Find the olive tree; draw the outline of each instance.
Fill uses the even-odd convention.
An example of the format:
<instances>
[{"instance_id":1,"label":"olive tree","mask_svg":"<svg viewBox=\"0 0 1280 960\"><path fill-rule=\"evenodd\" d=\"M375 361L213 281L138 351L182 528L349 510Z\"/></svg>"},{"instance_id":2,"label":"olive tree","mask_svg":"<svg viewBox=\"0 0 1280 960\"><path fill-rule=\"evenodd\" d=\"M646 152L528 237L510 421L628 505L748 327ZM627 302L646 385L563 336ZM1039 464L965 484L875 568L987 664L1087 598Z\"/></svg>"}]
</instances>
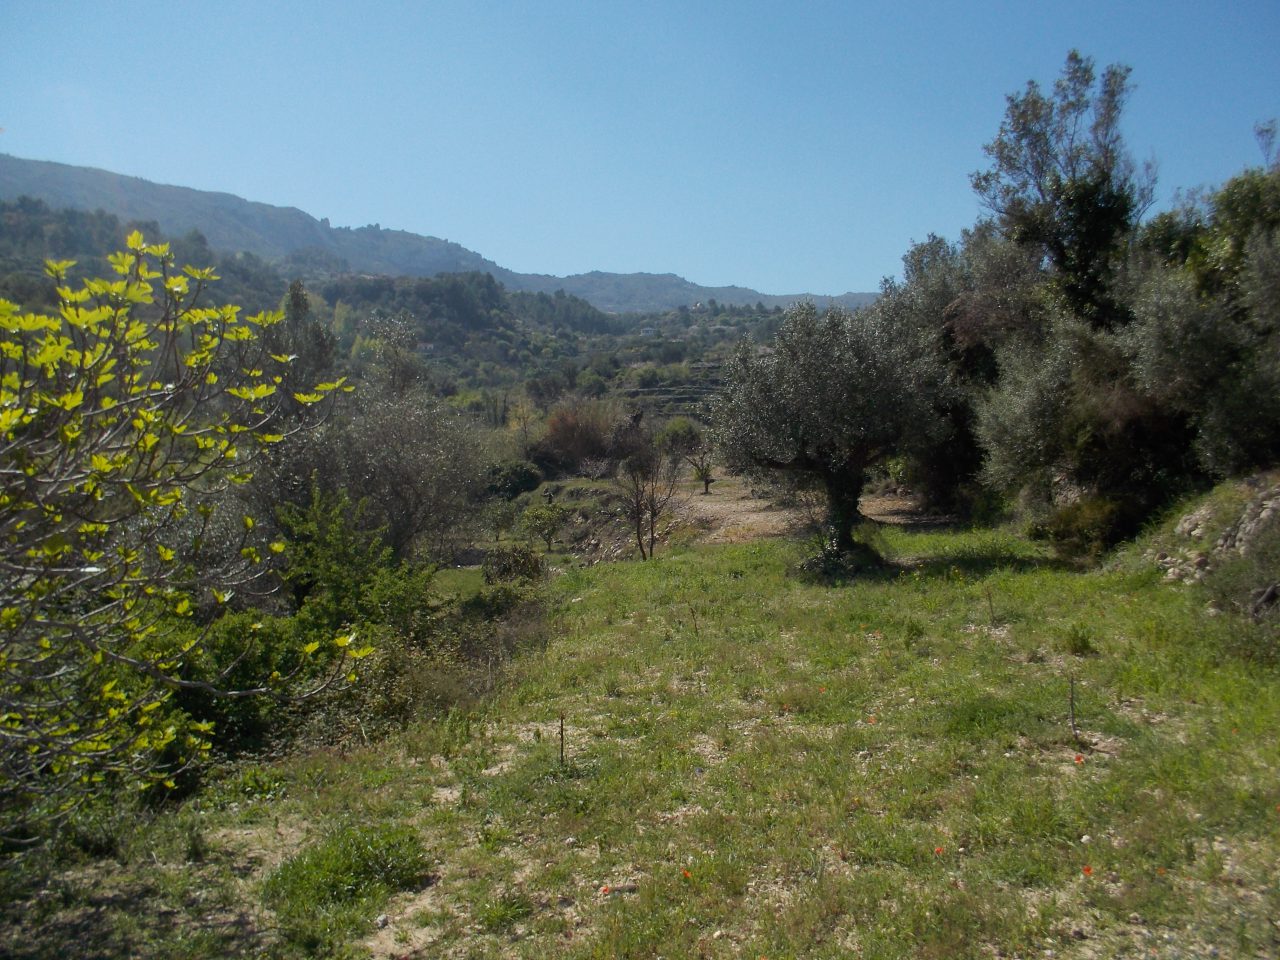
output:
<instances>
[{"instance_id":1,"label":"olive tree","mask_svg":"<svg viewBox=\"0 0 1280 960\"><path fill-rule=\"evenodd\" d=\"M116 276L71 286L66 279L71 262L49 262L61 307L55 315L24 313L17 304L0 299L0 831L12 840L33 836L31 824L56 819L113 772L136 780L165 779L156 762L161 753L187 758L208 747L208 727L177 728L161 707L176 689L214 684L184 679L183 664L200 644L200 632L189 627L198 606L223 604L284 545L258 542L252 517L241 517L234 562L211 571L192 562L210 525L209 495L221 486L244 482L254 453L284 440L278 425L287 357L269 353L263 333L281 320L278 314L243 315L237 307L206 305L206 286L216 278L210 269L175 268L167 245L149 245L136 231L110 260ZM292 394L289 402L312 407L343 386L339 381ZM252 690L216 690L224 696L282 692L289 677L264 677Z\"/></svg>"},{"instance_id":2,"label":"olive tree","mask_svg":"<svg viewBox=\"0 0 1280 960\"><path fill-rule=\"evenodd\" d=\"M907 324L893 297L856 314L834 308L821 315L810 301L791 307L771 348L760 348L747 341L728 364L723 388L713 405L713 435L728 467L754 474L781 472L811 479L820 485L826 494L828 523L837 549L853 549L852 531L859 514L858 505L868 469L911 441L937 436L941 428L936 406L950 386L935 332Z\"/></svg>"}]
</instances>

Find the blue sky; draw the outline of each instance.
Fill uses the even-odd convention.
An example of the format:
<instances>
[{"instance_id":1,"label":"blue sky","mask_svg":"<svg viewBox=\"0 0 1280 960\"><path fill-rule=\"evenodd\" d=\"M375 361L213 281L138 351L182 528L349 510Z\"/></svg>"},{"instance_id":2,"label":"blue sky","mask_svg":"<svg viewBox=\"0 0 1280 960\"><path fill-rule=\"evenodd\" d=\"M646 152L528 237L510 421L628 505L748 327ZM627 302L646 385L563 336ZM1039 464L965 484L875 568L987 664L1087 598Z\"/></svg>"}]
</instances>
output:
<instances>
[{"instance_id":1,"label":"blue sky","mask_svg":"<svg viewBox=\"0 0 1280 960\"><path fill-rule=\"evenodd\" d=\"M1280 2L968 2L964 3L562 2L125 2L117 4L8 0L0 4L0 153L90 166L301 209L341 226L374 223L454 240L514 270L562 275L591 270L673 272L705 285L738 284L777 294L875 290L881 276L897 274L905 247L932 232L954 238L981 213L967 178L986 163L981 147L997 132L1007 96L1032 79L1051 85L1069 49L1134 68L1125 131L1134 157L1159 164L1159 206L1167 206L1175 189L1217 184L1260 160L1253 124L1280 116Z\"/></svg>"}]
</instances>

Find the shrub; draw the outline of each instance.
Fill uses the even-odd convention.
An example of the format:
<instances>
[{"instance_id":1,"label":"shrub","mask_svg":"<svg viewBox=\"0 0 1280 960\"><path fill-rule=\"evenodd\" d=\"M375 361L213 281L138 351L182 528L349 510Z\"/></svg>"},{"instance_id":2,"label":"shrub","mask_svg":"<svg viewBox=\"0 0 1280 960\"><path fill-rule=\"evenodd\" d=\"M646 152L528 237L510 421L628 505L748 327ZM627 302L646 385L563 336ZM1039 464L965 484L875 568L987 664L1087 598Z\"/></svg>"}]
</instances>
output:
<instances>
[{"instance_id":1,"label":"shrub","mask_svg":"<svg viewBox=\"0 0 1280 960\"><path fill-rule=\"evenodd\" d=\"M487 551L482 567L485 583L490 585L510 581L539 579L544 573L545 568L542 558L531 548L525 545L513 545L511 546L494 548Z\"/></svg>"},{"instance_id":2,"label":"shrub","mask_svg":"<svg viewBox=\"0 0 1280 960\"><path fill-rule=\"evenodd\" d=\"M531 458L547 473L575 472L584 460L606 458L609 454L609 435L617 417L613 406L604 401L580 401L555 409L548 419L545 434L534 446L530 453Z\"/></svg>"},{"instance_id":3,"label":"shrub","mask_svg":"<svg viewBox=\"0 0 1280 960\"><path fill-rule=\"evenodd\" d=\"M362 593L362 611L368 622L388 625L413 644L424 646L430 643L430 630L440 603L431 595L436 569L435 565L406 563L396 566L377 569L364 587Z\"/></svg>"},{"instance_id":4,"label":"shrub","mask_svg":"<svg viewBox=\"0 0 1280 960\"><path fill-rule=\"evenodd\" d=\"M854 578L883 568L882 541L878 531L868 525L864 525L856 531L852 548L842 549L834 538L823 540L817 554L802 561L799 568L802 575L821 583L833 583Z\"/></svg>"},{"instance_id":5,"label":"shrub","mask_svg":"<svg viewBox=\"0 0 1280 960\"><path fill-rule=\"evenodd\" d=\"M525 510L518 520L518 529L528 538L536 537L543 540L549 552L555 536L568 517L569 511L563 506L553 503L533 504Z\"/></svg>"},{"instance_id":6,"label":"shrub","mask_svg":"<svg viewBox=\"0 0 1280 960\"><path fill-rule=\"evenodd\" d=\"M365 742L381 737L425 717L441 715L458 706L469 704L473 698L475 683L468 664L456 651L461 640L442 626L431 648L425 648L409 644L389 626L367 628L366 636L375 651L361 663L358 682L345 687L340 698L332 698L313 712L300 736L309 743L319 744Z\"/></svg>"},{"instance_id":7,"label":"shrub","mask_svg":"<svg viewBox=\"0 0 1280 960\"><path fill-rule=\"evenodd\" d=\"M510 500L525 492L535 490L543 480L543 476L536 464L526 460L511 460L494 464L488 469L488 493Z\"/></svg>"},{"instance_id":8,"label":"shrub","mask_svg":"<svg viewBox=\"0 0 1280 960\"><path fill-rule=\"evenodd\" d=\"M1116 502L1102 497L1085 497L1073 503L1057 508L1043 524L1042 533L1052 544L1056 552L1066 558L1096 561L1104 551L1118 542L1121 536L1122 510Z\"/></svg>"},{"instance_id":9,"label":"shrub","mask_svg":"<svg viewBox=\"0 0 1280 960\"><path fill-rule=\"evenodd\" d=\"M219 688L229 684L236 688L250 687L262 678L275 675L288 676L307 660L303 647L307 642L294 619L268 616L253 612L230 613L211 624L188 663L185 679L205 682ZM231 754L262 748L282 716L282 703L276 698L261 696L228 698L200 689L183 689L175 696L175 704L197 722L213 722L219 750Z\"/></svg>"}]
</instances>

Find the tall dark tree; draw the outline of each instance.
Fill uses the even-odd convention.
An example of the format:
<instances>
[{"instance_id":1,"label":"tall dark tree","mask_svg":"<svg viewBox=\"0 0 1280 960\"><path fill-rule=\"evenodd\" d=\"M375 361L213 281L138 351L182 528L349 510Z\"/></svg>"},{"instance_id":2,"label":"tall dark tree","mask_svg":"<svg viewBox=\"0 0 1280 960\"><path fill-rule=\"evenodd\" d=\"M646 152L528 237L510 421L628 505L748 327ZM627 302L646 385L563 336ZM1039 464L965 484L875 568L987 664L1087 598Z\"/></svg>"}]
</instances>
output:
<instances>
[{"instance_id":1,"label":"tall dark tree","mask_svg":"<svg viewBox=\"0 0 1280 960\"><path fill-rule=\"evenodd\" d=\"M1151 163L1138 170L1124 144L1119 122L1129 90L1129 67L1112 64L1097 77L1093 61L1072 50L1050 94L1030 80L1022 93L1009 96L1005 118L995 139L984 148L993 166L972 176L973 186L1012 240L1039 248L1055 270L1059 289L1070 310L1096 328L1109 329L1122 325L1129 315L1113 290L1113 276L1133 225L1152 201L1154 173Z\"/></svg>"}]
</instances>

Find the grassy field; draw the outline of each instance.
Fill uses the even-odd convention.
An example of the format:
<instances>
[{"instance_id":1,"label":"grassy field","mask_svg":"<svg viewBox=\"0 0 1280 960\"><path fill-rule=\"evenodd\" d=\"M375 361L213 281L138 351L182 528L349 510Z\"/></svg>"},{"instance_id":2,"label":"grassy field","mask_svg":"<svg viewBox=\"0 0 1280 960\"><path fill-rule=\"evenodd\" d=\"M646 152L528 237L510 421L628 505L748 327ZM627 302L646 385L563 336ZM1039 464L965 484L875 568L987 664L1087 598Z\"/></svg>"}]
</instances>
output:
<instances>
[{"instance_id":1,"label":"grassy field","mask_svg":"<svg viewBox=\"0 0 1280 960\"><path fill-rule=\"evenodd\" d=\"M796 574L803 548L783 540L670 549L649 563L606 563L549 582L550 640L512 662L496 696L475 711L422 722L382 744L236 769L195 800L108 844L110 855L54 872L12 910L2 947L15 957L97 956L322 955L396 957L1027 957L1270 957L1280 952L1280 672L1240 656L1240 621L1207 615L1199 588L1160 583L1160 571L1134 551L1099 571L1079 572L1009 531L883 531L890 569L846 584L815 584Z\"/></svg>"}]
</instances>

